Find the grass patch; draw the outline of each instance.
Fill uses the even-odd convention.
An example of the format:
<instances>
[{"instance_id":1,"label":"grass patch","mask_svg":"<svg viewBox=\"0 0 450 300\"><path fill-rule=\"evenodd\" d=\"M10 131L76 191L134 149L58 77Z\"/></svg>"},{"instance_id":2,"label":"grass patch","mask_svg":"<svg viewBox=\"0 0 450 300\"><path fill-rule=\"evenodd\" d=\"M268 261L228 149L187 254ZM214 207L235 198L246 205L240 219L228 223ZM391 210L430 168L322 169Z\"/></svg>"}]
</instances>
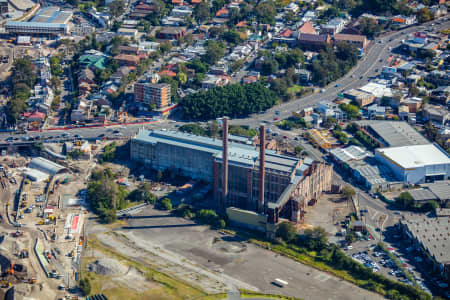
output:
<instances>
[{"instance_id":1,"label":"grass patch","mask_svg":"<svg viewBox=\"0 0 450 300\"><path fill-rule=\"evenodd\" d=\"M266 298L273 299L292 300L303 300L299 298L298 298L280 295L274 294L266 294L258 292L248 290L244 289L240 289L240 294L241 298Z\"/></svg>"},{"instance_id":2,"label":"grass patch","mask_svg":"<svg viewBox=\"0 0 450 300\"><path fill-rule=\"evenodd\" d=\"M211 300L222 299L226 297L226 294L218 294L210 295L197 288L192 286L185 282L174 278L166 274L160 272L151 267L145 261L140 262L130 259L114 249L105 246L92 235L90 235L87 244L86 254L93 250L99 251L107 257L115 259L124 265L135 268L144 274L147 280L154 283L155 287L140 291L135 291L117 281L112 280L114 276L105 276L87 271L87 265L96 260L96 258L87 256L83 258L82 267L82 276L89 278L91 285L91 294L102 293L106 295L109 299L190 299Z\"/></svg>"},{"instance_id":3,"label":"grass patch","mask_svg":"<svg viewBox=\"0 0 450 300\"><path fill-rule=\"evenodd\" d=\"M303 90L304 88L303 86L295 85L292 86L287 89L287 93L292 94L297 93Z\"/></svg>"}]
</instances>

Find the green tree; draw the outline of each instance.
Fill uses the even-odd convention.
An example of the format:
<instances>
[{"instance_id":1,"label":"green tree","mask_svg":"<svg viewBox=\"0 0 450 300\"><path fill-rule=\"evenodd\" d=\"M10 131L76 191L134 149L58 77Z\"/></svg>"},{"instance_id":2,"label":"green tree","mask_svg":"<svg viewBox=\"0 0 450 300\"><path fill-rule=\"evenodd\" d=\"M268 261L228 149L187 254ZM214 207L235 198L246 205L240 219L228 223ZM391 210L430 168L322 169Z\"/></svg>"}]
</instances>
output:
<instances>
[{"instance_id":1,"label":"green tree","mask_svg":"<svg viewBox=\"0 0 450 300\"><path fill-rule=\"evenodd\" d=\"M294 149L295 154L298 156L302 153L303 149L301 146L296 146Z\"/></svg>"},{"instance_id":2,"label":"green tree","mask_svg":"<svg viewBox=\"0 0 450 300\"><path fill-rule=\"evenodd\" d=\"M347 114L348 119L355 119L359 118L360 114L359 108L356 106L355 105L342 103L339 106L340 109Z\"/></svg>"},{"instance_id":3,"label":"green tree","mask_svg":"<svg viewBox=\"0 0 450 300\"><path fill-rule=\"evenodd\" d=\"M181 108L184 118L194 120L207 120L214 119L226 115L231 117L244 116L252 113L264 111L277 103L277 98L275 93L260 83L254 83L245 85L237 84L232 84L222 87L218 87L186 96L181 102Z\"/></svg>"},{"instance_id":4,"label":"green tree","mask_svg":"<svg viewBox=\"0 0 450 300\"><path fill-rule=\"evenodd\" d=\"M116 18L123 14L124 13L125 5L123 1L124 0L115 0L108 5L109 9L110 12L113 17Z\"/></svg>"},{"instance_id":5,"label":"green tree","mask_svg":"<svg viewBox=\"0 0 450 300\"><path fill-rule=\"evenodd\" d=\"M361 18L359 26L361 33L371 38L375 35L380 32L381 28L381 27L375 19L371 18L363 17L365 18Z\"/></svg>"},{"instance_id":6,"label":"green tree","mask_svg":"<svg viewBox=\"0 0 450 300\"><path fill-rule=\"evenodd\" d=\"M217 136L219 132L219 128L218 123L216 120L212 120L212 121L208 123L207 131L208 135L208 136L212 137L216 137Z\"/></svg>"},{"instance_id":7,"label":"green tree","mask_svg":"<svg viewBox=\"0 0 450 300\"><path fill-rule=\"evenodd\" d=\"M163 54L169 53L171 51L172 47L172 45L170 41L165 41L160 44L160 49Z\"/></svg>"},{"instance_id":8,"label":"green tree","mask_svg":"<svg viewBox=\"0 0 450 300\"><path fill-rule=\"evenodd\" d=\"M356 194L354 189L352 188L348 185L344 186L344 187L342 191L342 193L347 199L351 199Z\"/></svg>"},{"instance_id":9,"label":"green tree","mask_svg":"<svg viewBox=\"0 0 450 300\"><path fill-rule=\"evenodd\" d=\"M256 6L256 10L255 10L257 18L260 23L269 24L273 25L275 23L276 9L275 5L273 1L263 1L265 2L261 2Z\"/></svg>"},{"instance_id":10,"label":"green tree","mask_svg":"<svg viewBox=\"0 0 450 300\"><path fill-rule=\"evenodd\" d=\"M182 72L178 72L176 77L178 81L181 85L184 85L187 81L187 76L186 74Z\"/></svg>"},{"instance_id":11,"label":"green tree","mask_svg":"<svg viewBox=\"0 0 450 300\"><path fill-rule=\"evenodd\" d=\"M219 59L223 57L225 52L225 48L222 42L213 40L208 40L206 46L206 54L202 56L202 60L207 63L212 65L216 63Z\"/></svg>"},{"instance_id":12,"label":"green tree","mask_svg":"<svg viewBox=\"0 0 450 300\"><path fill-rule=\"evenodd\" d=\"M286 242L288 243L293 241L296 237L296 235L297 235L295 226L290 222L281 222L277 227L276 231L276 235Z\"/></svg>"},{"instance_id":13,"label":"green tree","mask_svg":"<svg viewBox=\"0 0 450 300\"><path fill-rule=\"evenodd\" d=\"M434 19L434 16L430 9L427 7L425 7L421 9L417 12L417 19L419 23L424 23Z\"/></svg>"},{"instance_id":14,"label":"green tree","mask_svg":"<svg viewBox=\"0 0 450 300\"><path fill-rule=\"evenodd\" d=\"M403 192L395 199L396 204L404 208L408 208L412 206L414 201L410 193L406 191L404 192Z\"/></svg>"},{"instance_id":15,"label":"green tree","mask_svg":"<svg viewBox=\"0 0 450 300\"><path fill-rule=\"evenodd\" d=\"M180 126L178 130L182 132L188 133L201 136L205 136L207 135L207 131L201 126L198 124L185 124L181 126Z\"/></svg>"},{"instance_id":16,"label":"green tree","mask_svg":"<svg viewBox=\"0 0 450 300\"><path fill-rule=\"evenodd\" d=\"M172 210L172 204L170 199L166 197L167 198L164 198L160 201L159 206L161 209L166 210Z\"/></svg>"},{"instance_id":17,"label":"green tree","mask_svg":"<svg viewBox=\"0 0 450 300\"><path fill-rule=\"evenodd\" d=\"M209 2L203 1L202 2L196 5L193 11L193 15L196 21L200 23L209 19L210 17L210 11L208 3Z\"/></svg>"},{"instance_id":18,"label":"green tree","mask_svg":"<svg viewBox=\"0 0 450 300\"><path fill-rule=\"evenodd\" d=\"M79 282L79 287L82 292L84 296L88 296L91 292L91 287L90 282L88 278L81 278Z\"/></svg>"},{"instance_id":19,"label":"green tree","mask_svg":"<svg viewBox=\"0 0 450 300\"><path fill-rule=\"evenodd\" d=\"M355 241L356 237L354 233L355 232L349 231L346 233L345 240L347 244L349 244L353 243Z\"/></svg>"},{"instance_id":20,"label":"green tree","mask_svg":"<svg viewBox=\"0 0 450 300\"><path fill-rule=\"evenodd\" d=\"M265 59L261 66L261 70L263 75L272 75L276 73L278 71L279 65L277 61L273 59Z\"/></svg>"}]
</instances>

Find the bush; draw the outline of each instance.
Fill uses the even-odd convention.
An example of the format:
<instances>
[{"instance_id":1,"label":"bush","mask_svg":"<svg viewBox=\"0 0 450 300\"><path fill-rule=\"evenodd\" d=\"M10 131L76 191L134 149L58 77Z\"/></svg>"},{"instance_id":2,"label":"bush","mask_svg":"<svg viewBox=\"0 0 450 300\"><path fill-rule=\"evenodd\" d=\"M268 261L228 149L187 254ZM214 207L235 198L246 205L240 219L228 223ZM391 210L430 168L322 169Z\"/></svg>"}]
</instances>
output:
<instances>
[{"instance_id":1,"label":"bush","mask_svg":"<svg viewBox=\"0 0 450 300\"><path fill-rule=\"evenodd\" d=\"M170 199L166 197L167 198L163 198L159 203L159 207L164 210L172 210L172 204Z\"/></svg>"},{"instance_id":2,"label":"bush","mask_svg":"<svg viewBox=\"0 0 450 300\"><path fill-rule=\"evenodd\" d=\"M276 235L286 242L290 242L294 240L296 238L296 234L297 235L295 226L292 223L288 222L282 222L277 226Z\"/></svg>"},{"instance_id":3,"label":"bush","mask_svg":"<svg viewBox=\"0 0 450 300\"><path fill-rule=\"evenodd\" d=\"M180 203L174 211L174 212L177 216L189 219L192 219L195 215L193 211L191 206L186 204L181 204Z\"/></svg>"},{"instance_id":4,"label":"bush","mask_svg":"<svg viewBox=\"0 0 450 300\"><path fill-rule=\"evenodd\" d=\"M196 213L195 217L199 222L210 225L211 226L219 228L223 228L226 226L226 222L218 216L216 212L212 210L208 209L202 209Z\"/></svg>"},{"instance_id":5,"label":"bush","mask_svg":"<svg viewBox=\"0 0 450 300\"><path fill-rule=\"evenodd\" d=\"M84 296L88 296L91 292L91 287L90 282L88 278L81 278L79 282L79 287L82 292Z\"/></svg>"}]
</instances>

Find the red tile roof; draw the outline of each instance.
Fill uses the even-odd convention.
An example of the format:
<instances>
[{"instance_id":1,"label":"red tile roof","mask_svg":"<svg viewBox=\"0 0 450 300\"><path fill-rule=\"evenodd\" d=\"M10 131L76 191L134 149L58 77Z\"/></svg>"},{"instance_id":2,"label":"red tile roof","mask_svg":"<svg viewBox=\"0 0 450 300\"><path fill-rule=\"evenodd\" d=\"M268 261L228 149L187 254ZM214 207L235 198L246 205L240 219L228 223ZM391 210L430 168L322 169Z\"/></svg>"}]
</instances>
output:
<instances>
[{"instance_id":1,"label":"red tile roof","mask_svg":"<svg viewBox=\"0 0 450 300\"><path fill-rule=\"evenodd\" d=\"M176 73L172 71L168 70L163 70L159 72L159 75L162 76L175 77L176 75Z\"/></svg>"},{"instance_id":2,"label":"red tile roof","mask_svg":"<svg viewBox=\"0 0 450 300\"><path fill-rule=\"evenodd\" d=\"M229 13L228 9L227 9L224 7L222 7L218 12L217 10L216 16L218 17L222 15L227 15Z\"/></svg>"},{"instance_id":3,"label":"red tile roof","mask_svg":"<svg viewBox=\"0 0 450 300\"><path fill-rule=\"evenodd\" d=\"M316 32L316 31L313 26L310 22L306 22L301 26L298 28L299 32L302 33L315 34Z\"/></svg>"},{"instance_id":4,"label":"red tile roof","mask_svg":"<svg viewBox=\"0 0 450 300\"><path fill-rule=\"evenodd\" d=\"M280 36L285 37L287 38L292 36L293 31L289 29L287 29L283 30L280 34Z\"/></svg>"}]
</instances>

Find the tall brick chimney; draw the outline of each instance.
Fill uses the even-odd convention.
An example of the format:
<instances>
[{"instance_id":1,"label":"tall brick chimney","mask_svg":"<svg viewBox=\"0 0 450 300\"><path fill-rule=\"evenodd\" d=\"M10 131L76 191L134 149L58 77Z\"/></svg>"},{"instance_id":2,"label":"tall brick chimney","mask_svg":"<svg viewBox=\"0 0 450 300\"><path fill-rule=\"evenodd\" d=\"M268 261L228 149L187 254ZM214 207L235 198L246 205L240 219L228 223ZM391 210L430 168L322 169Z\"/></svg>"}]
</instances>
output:
<instances>
[{"instance_id":1,"label":"tall brick chimney","mask_svg":"<svg viewBox=\"0 0 450 300\"><path fill-rule=\"evenodd\" d=\"M265 200L264 196L265 190L265 126L261 124L259 133L260 135L260 144L259 165L259 208L258 208L261 213L264 213L264 204Z\"/></svg>"},{"instance_id":2,"label":"tall brick chimney","mask_svg":"<svg viewBox=\"0 0 450 300\"><path fill-rule=\"evenodd\" d=\"M221 209L225 211L225 206L227 201L228 191L228 117L223 117L222 120L222 126L223 134L222 141L223 145L222 154L222 198Z\"/></svg>"}]
</instances>

